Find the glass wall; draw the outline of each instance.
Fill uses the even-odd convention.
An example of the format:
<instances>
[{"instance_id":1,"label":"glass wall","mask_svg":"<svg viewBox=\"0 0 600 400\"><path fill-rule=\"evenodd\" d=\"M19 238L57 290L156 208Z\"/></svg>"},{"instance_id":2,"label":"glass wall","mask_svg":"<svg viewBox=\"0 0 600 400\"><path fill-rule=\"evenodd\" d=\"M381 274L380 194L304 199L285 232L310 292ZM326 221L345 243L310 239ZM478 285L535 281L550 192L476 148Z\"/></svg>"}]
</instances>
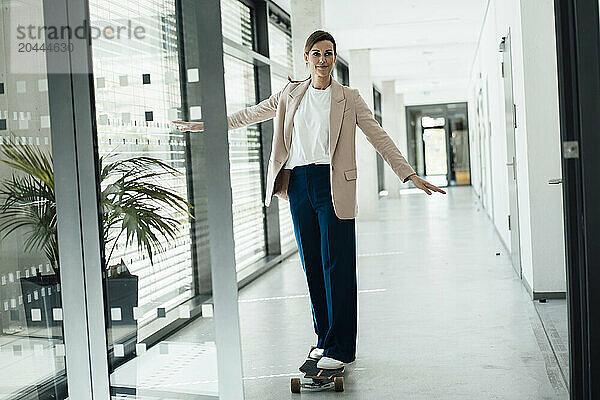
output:
<instances>
[{"instance_id":1,"label":"glass wall","mask_svg":"<svg viewBox=\"0 0 600 400\"><path fill-rule=\"evenodd\" d=\"M203 172L189 170L187 135L176 130L169 121L181 119L182 95L180 76L180 45L175 0L89 0L91 26L131 26L144 34L131 38L96 38L92 43L98 152L100 157L100 180L105 266L104 276L107 329L111 388L115 393L173 397L184 395L217 396L216 348L212 323L205 319L196 320L198 336L169 337L170 332L199 313L197 301L198 269L206 268L209 257L205 198L194 198L188 193L191 180L198 190ZM196 379L205 384L191 384L189 371L197 371ZM200 108L191 107L190 118L200 118ZM208 304L202 315L211 316L211 308ZM187 81L198 79L190 73ZM192 235L192 221L196 229Z\"/></svg>"},{"instance_id":2,"label":"glass wall","mask_svg":"<svg viewBox=\"0 0 600 400\"><path fill-rule=\"evenodd\" d=\"M293 225L289 203L287 200L277 197L279 204L279 224L280 234L281 252L283 253L291 249L296 247ZM281 77L271 72L271 85L273 92L281 90L287 84L287 77Z\"/></svg>"},{"instance_id":3,"label":"glass wall","mask_svg":"<svg viewBox=\"0 0 600 400\"><path fill-rule=\"evenodd\" d=\"M238 271L266 256L265 230L261 170L261 143L259 126L256 124L229 131L230 164L231 184L233 200L233 215L236 267ZM257 103L255 69L253 64L228 54L224 54L225 85L228 115ZM251 9L237 0L221 0L223 36L247 47L253 48L253 32L251 22Z\"/></svg>"},{"instance_id":4,"label":"glass wall","mask_svg":"<svg viewBox=\"0 0 600 400\"><path fill-rule=\"evenodd\" d=\"M221 0L221 13L222 21L221 21L223 37L252 50L254 49L254 34L252 14L250 7L237 0Z\"/></svg>"},{"instance_id":5,"label":"glass wall","mask_svg":"<svg viewBox=\"0 0 600 400\"><path fill-rule=\"evenodd\" d=\"M50 121L46 57L44 52L17 53L12 29L19 24L37 26L44 25L42 3L34 3L25 7L22 3L2 1L0 27L0 371L0 399L19 398L37 399L44 398L66 399L66 380L65 351L57 229L57 215L51 142L53 131ZM18 68L23 57L30 68ZM44 384L45 391L38 390Z\"/></svg>"},{"instance_id":6,"label":"glass wall","mask_svg":"<svg viewBox=\"0 0 600 400\"><path fill-rule=\"evenodd\" d=\"M208 194L205 181L210 172L204 168L206 136L179 133L170 122L179 119L203 120L201 96L191 96L190 84L201 81L198 67L186 69L183 44L181 7L196 7L195 3L172 0L88 0L90 25L105 33L91 39L91 88L84 82L88 104L79 106L76 123L94 132L93 151L76 155L91 158L98 156L98 179L79 183L83 189L100 193L99 204L76 204L99 218L103 293L104 299L85 298L100 305L85 304L81 310L102 310L105 320L93 323L102 330L105 322L110 390L114 396L134 395L140 398L218 398L217 357L213 317L210 234L208 216ZM12 71L8 32L18 12L44 26L42 1L36 10L14 2L2 2L0 61L0 349L0 367L16 373L0 375L0 398L67 398L65 350L58 255L52 148L48 87L54 82L44 70L35 74ZM230 173L236 269L240 270L266 256L266 239L262 179L262 151L259 124L228 132ZM227 111L231 113L258 103L256 65L239 53L223 55ZM254 9L236 0L221 1L223 37L229 47L256 51ZM290 29L270 22L268 26L271 57L277 65L270 76L273 92L282 89L292 68ZM295 248L289 204L280 202L281 240L283 252ZM30 62L43 67L47 56L38 51ZM57 108L72 107L71 101L54 98L51 104ZM80 315L81 324L94 331L84 315ZM91 124L85 118L88 111L94 116ZM72 79L72 91L82 90ZM85 15L84 7L72 15ZM85 275L82 285L90 283Z\"/></svg>"},{"instance_id":7,"label":"glass wall","mask_svg":"<svg viewBox=\"0 0 600 400\"><path fill-rule=\"evenodd\" d=\"M170 132L169 119L176 119L181 100L179 81L176 24L173 1L108 1L90 0L91 24L99 26L105 22L120 23L130 18L153 38L137 43L124 43L118 40L97 40L93 42L93 57L99 155L102 161L101 186L106 228L104 233L106 262L110 304L113 283L125 270L137 277L137 295L122 313L119 322L123 323L123 312L133 318L132 307L136 307L138 329L157 319L156 308L171 309L192 296L192 272L188 215L175 208L166 207L160 215L153 207L166 205L141 190L167 189L174 195L187 200L184 135ZM133 232L123 228L128 219L137 219L149 225L158 222L149 218L158 216L171 219L177 231L168 240L142 251L131 241ZM130 331L113 325L110 331L110 344L122 343ZM136 197L148 196L148 204L136 203ZM129 201L127 210L118 202ZM141 335L148 337L151 331ZM119 308L116 303L112 312Z\"/></svg>"},{"instance_id":8,"label":"glass wall","mask_svg":"<svg viewBox=\"0 0 600 400\"><path fill-rule=\"evenodd\" d=\"M293 68L293 62L292 43L290 29L289 25L272 13L269 17L268 31L269 43L269 58L273 61L289 69L291 74ZM272 87L273 92L274 91L278 90L277 87Z\"/></svg>"},{"instance_id":9,"label":"glass wall","mask_svg":"<svg viewBox=\"0 0 600 400\"><path fill-rule=\"evenodd\" d=\"M272 12L269 16L268 32L269 42L269 55L271 60L281 64L292 76L293 67L292 44L289 23ZM283 253L296 247L292 218L289 206L289 202L283 199L277 198L279 202L279 213L280 235L281 251ZM271 89L274 94L283 89L287 83L287 76L283 76L271 71Z\"/></svg>"}]
</instances>

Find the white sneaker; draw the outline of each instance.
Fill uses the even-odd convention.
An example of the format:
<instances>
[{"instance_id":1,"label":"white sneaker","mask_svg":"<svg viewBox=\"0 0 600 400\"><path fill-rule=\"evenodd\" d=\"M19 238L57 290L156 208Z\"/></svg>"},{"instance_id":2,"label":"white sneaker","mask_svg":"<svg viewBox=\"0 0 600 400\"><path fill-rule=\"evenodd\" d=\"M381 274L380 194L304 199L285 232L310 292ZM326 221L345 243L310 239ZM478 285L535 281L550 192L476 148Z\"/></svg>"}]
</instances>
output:
<instances>
[{"instance_id":1,"label":"white sneaker","mask_svg":"<svg viewBox=\"0 0 600 400\"><path fill-rule=\"evenodd\" d=\"M309 357L310 358L318 360L322 358L324 351L324 349L319 348L315 348L310 352Z\"/></svg>"},{"instance_id":2,"label":"white sneaker","mask_svg":"<svg viewBox=\"0 0 600 400\"><path fill-rule=\"evenodd\" d=\"M317 368L322 369L339 369L347 365L347 363L328 357L324 357L320 358L319 362L317 364Z\"/></svg>"}]
</instances>

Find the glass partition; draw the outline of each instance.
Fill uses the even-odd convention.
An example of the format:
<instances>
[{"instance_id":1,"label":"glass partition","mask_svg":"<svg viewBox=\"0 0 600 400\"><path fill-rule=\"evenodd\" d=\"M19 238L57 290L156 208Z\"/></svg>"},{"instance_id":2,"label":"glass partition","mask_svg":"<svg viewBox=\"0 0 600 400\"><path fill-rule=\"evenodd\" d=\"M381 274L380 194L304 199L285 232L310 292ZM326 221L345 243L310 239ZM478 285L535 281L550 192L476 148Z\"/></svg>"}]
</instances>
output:
<instances>
[{"instance_id":1,"label":"glass partition","mask_svg":"<svg viewBox=\"0 0 600 400\"><path fill-rule=\"evenodd\" d=\"M284 253L288 250L296 248L296 244L289 202L278 197L279 205L279 224L280 234L281 252ZM276 92L284 88L287 82L287 78L271 73L271 83L272 91Z\"/></svg>"},{"instance_id":2,"label":"glass partition","mask_svg":"<svg viewBox=\"0 0 600 400\"><path fill-rule=\"evenodd\" d=\"M292 44L291 35L286 24L275 15L272 15L268 22L269 52L270 59L284 66L289 71L290 77L292 74L293 65ZM288 201L277 197L279 204L279 223L281 252L283 253L296 247L293 225ZM276 93L284 88L288 81L286 77L271 71L271 89L272 93Z\"/></svg>"},{"instance_id":3,"label":"glass partition","mask_svg":"<svg viewBox=\"0 0 600 400\"><path fill-rule=\"evenodd\" d=\"M139 36L101 37L92 40L97 139L100 162L100 182L103 228L105 304L106 313L111 393L118 395L131 394L161 398L180 398L187 395L196 398L218 398L215 340L211 304L202 304L200 285L211 287L201 279L210 268L206 200L203 196L203 170L190 168L188 134L177 132L170 121L186 118L182 111L183 98L180 65L180 38L176 0L89 0L91 27L131 27ZM201 118L201 107L190 107L190 119ZM203 159L202 140L194 148L194 156ZM192 82L199 79L196 68L185 77ZM184 332L174 333L184 325L190 326Z\"/></svg>"},{"instance_id":4,"label":"glass partition","mask_svg":"<svg viewBox=\"0 0 600 400\"><path fill-rule=\"evenodd\" d=\"M274 61L286 67L291 71L293 67L293 58L291 34L285 30L281 29L279 25L276 25L273 20L270 20L268 25L269 47L269 58ZM277 87L273 87L272 90L275 91Z\"/></svg>"},{"instance_id":5,"label":"glass partition","mask_svg":"<svg viewBox=\"0 0 600 400\"><path fill-rule=\"evenodd\" d=\"M266 255L266 251L261 171L261 151L260 132L258 124L248 126L229 131L230 168L233 205L233 214L236 266L238 272ZM225 53L224 57L227 110L229 114L252 105L256 104L256 99L254 69L253 65Z\"/></svg>"},{"instance_id":6,"label":"glass partition","mask_svg":"<svg viewBox=\"0 0 600 400\"><path fill-rule=\"evenodd\" d=\"M236 267L238 272L253 263L266 256L265 225L261 168L261 143L259 126L255 124L229 131L229 152L232 198ZM225 91L227 103L227 113L230 114L257 103L255 68L253 64L228 54L224 54ZM237 0L221 0L221 9L223 36L253 49L253 35L250 23L251 19L251 9Z\"/></svg>"},{"instance_id":7,"label":"glass partition","mask_svg":"<svg viewBox=\"0 0 600 400\"><path fill-rule=\"evenodd\" d=\"M27 52L26 57L31 69L23 73L19 67L23 55L18 53L14 36L17 25L44 26L42 2L28 4L0 1L2 19L0 21L0 371L0 399L17 398L40 399L45 398L64 399L67 395L63 317L57 230L57 220L62 217L57 214L51 141L54 132L50 123L50 117L46 57L44 52Z\"/></svg>"},{"instance_id":8,"label":"glass partition","mask_svg":"<svg viewBox=\"0 0 600 400\"><path fill-rule=\"evenodd\" d=\"M250 49L254 49L254 32L251 8L249 7L238 0L220 0L222 21L221 21L223 37Z\"/></svg>"}]
</instances>

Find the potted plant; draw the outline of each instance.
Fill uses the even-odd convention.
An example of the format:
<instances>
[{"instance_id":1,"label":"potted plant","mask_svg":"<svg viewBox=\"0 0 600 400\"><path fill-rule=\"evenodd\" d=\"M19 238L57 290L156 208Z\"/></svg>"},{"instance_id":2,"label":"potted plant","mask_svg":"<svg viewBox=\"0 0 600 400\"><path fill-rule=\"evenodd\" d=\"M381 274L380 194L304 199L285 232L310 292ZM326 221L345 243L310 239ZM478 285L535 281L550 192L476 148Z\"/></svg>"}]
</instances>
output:
<instances>
[{"instance_id":1,"label":"potted plant","mask_svg":"<svg viewBox=\"0 0 600 400\"><path fill-rule=\"evenodd\" d=\"M167 240L176 238L180 224L175 218L165 216L164 211L171 209L192 217L187 208L193 207L174 191L155 183L155 179L170 175L175 177L181 173L162 161L147 157L136 157L108 163L100 157L100 180L102 184L101 201L103 220L103 239L105 246L105 264L107 268L105 281L109 313L111 308L121 308L121 320L113 321L108 314L107 319L111 337L108 343L113 343L116 336L119 343L124 344L125 357L117 359L109 357L111 370L119 363L126 361L134 352L137 341L137 323L133 315L133 308L138 306L138 277L130 273L122 259L114 264L110 264L120 239L124 237L126 246L136 244L139 251L145 250L151 264L154 263L153 251L163 251L163 238Z\"/></svg>"},{"instance_id":2,"label":"potted plant","mask_svg":"<svg viewBox=\"0 0 600 400\"><path fill-rule=\"evenodd\" d=\"M153 251L163 249L162 240L174 239L181 224L176 219L165 215L164 210L175 210L193 218L188 209L192 207L185 199L174 191L157 183L157 179L170 175L177 176L181 173L161 160L148 157L136 157L108 162L114 155L99 158L101 193L102 230L105 249L104 260L109 308L118 307L131 313L133 301L137 306L137 277L129 273L122 259L112 264L112 257L119 241L123 236L125 246L136 244L138 251L145 251L151 263L154 263ZM53 321L51 308L60 306L57 287L60 283L60 267L57 234L57 222L53 162L50 154L30 145L5 144L0 150L0 161L23 174L13 176L0 182L0 240L20 230L24 236L24 251L43 252L55 274L43 275L38 271L34 276L20 278L28 326L35 323L31 319L31 308L41 308L43 325ZM27 302L27 295L36 290L48 293L48 286L53 299L44 306ZM128 317L127 313L122 320L127 324ZM111 288L111 282L118 287ZM118 304L124 300L127 304Z\"/></svg>"}]
</instances>

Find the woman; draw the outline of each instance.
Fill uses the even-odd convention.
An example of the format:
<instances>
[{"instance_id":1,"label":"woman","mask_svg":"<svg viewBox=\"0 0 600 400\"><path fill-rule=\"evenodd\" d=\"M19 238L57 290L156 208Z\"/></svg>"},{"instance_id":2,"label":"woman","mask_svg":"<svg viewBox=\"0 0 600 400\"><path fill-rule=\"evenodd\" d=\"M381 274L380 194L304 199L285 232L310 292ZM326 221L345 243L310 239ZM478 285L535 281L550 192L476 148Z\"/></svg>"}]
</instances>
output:
<instances>
[{"instance_id":1,"label":"woman","mask_svg":"<svg viewBox=\"0 0 600 400\"><path fill-rule=\"evenodd\" d=\"M403 182L412 181L415 186L430 195L432 191L445 192L417 176L390 138L378 123L357 90L343 86L330 76L337 56L335 39L328 33L319 29L308 37L304 50L304 59L310 70L310 75L305 81L289 81L282 90L256 105L228 116L228 128L233 129L274 118L274 135L267 175L265 205L269 206L273 194L289 200L297 245L307 279L315 329L318 339L316 346L308 355L318 361L318 368L338 369L355 360L357 323L356 249L355 241L356 191L356 177L355 133L357 124L371 143ZM173 121L181 131L203 131L203 122Z\"/></svg>"}]
</instances>

